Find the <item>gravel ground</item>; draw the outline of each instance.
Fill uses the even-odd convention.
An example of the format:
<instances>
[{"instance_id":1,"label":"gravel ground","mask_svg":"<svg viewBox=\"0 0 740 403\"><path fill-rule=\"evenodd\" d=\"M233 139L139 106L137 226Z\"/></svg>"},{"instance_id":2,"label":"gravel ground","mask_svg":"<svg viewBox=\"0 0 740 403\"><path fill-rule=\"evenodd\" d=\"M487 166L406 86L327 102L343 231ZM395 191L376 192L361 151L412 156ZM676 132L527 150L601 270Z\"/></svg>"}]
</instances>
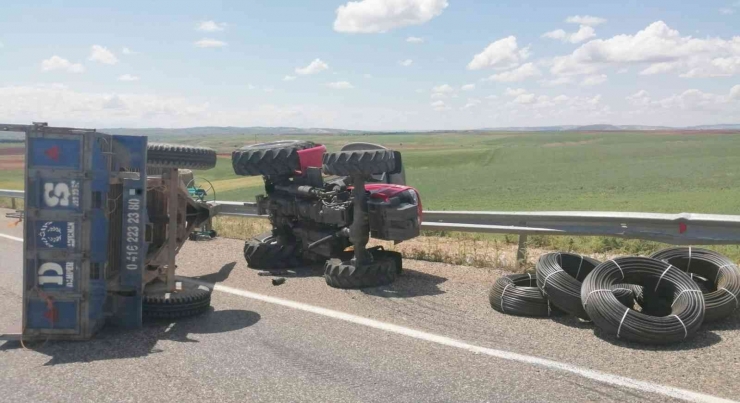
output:
<instances>
[{"instance_id":1,"label":"gravel ground","mask_svg":"<svg viewBox=\"0 0 740 403\"><path fill-rule=\"evenodd\" d=\"M125 331L109 328L90 342L54 342L33 346L33 351L22 350L17 343L0 342L0 397L0 401L143 401L165 396L185 401L400 401L664 401L662 397L616 388L573 375L450 348L230 294L214 292L213 311L201 317L170 323L147 324L142 331ZM702 328L695 339L675 346L649 347L622 342L572 318L522 318L503 315L489 308L487 294L492 282L506 271L406 260L404 274L392 285L365 290L336 290L325 285L320 268L304 268L279 274L288 280L281 286L272 286L272 277L246 267L242 254L243 241L219 239L212 241L186 243L177 259L179 275L370 318L459 339L480 346L531 355L618 375L730 398L740 394L740 377L735 370L740 363L739 313L723 323ZM0 240L0 331L20 319L21 242ZM9 227L0 209L0 233L20 236L18 227Z\"/></svg>"},{"instance_id":2,"label":"gravel ground","mask_svg":"<svg viewBox=\"0 0 740 403\"><path fill-rule=\"evenodd\" d=\"M282 274L287 280L285 284L276 287L271 284L271 278L247 267L242 256L243 241L226 239L186 244L179 256L180 274L255 292L307 303L461 339L478 345L538 356L615 374L727 397L740 394L740 375L728 368L738 368L740 359L740 312L723 322L703 327L694 339L681 344L669 346L646 346L622 341L572 317L527 318L504 315L490 309L487 295L491 285L504 271L411 260L404 260L404 275L391 285L367 290L339 290L328 287L321 276L321 267L307 268Z\"/></svg>"}]
</instances>

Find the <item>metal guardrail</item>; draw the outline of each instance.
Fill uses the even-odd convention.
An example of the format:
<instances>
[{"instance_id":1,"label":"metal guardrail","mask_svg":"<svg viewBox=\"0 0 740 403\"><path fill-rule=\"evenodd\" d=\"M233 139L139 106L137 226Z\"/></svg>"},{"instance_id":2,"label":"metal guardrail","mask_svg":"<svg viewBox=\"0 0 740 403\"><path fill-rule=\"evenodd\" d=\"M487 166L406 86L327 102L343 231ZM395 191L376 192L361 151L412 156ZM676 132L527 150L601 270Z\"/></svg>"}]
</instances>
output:
<instances>
[{"instance_id":1,"label":"metal guardrail","mask_svg":"<svg viewBox=\"0 0 740 403\"><path fill-rule=\"evenodd\" d=\"M17 208L16 199L24 199L24 192L25 191L0 189L0 197L4 197L12 199L11 200L11 206L12 210Z\"/></svg>"},{"instance_id":2,"label":"metal guardrail","mask_svg":"<svg viewBox=\"0 0 740 403\"><path fill-rule=\"evenodd\" d=\"M0 197L23 199L24 197L24 191L14 190L10 190L0 189Z\"/></svg>"},{"instance_id":3,"label":"metal guardrail","mask_svg":"<svg viewBox=\"0 0 740 403\"><path fill-rule=\"evenodd\" d=\"M740 215L692 214L688 213L674 214L615 212L496 212L474 211L423 211L422 229L437 231L454 231L519 235L519 258L522 259L526 250L526 236L532 235L581 236L602 236L640 239L678 245L705 245L740 244ZM210 202L213 215L232 216L254 218L268 218L264 215L259 215L256 202L229 202ZM0 190L0 197L23 198L23 191L7 190Z\"/></svg>"}]
</instances>

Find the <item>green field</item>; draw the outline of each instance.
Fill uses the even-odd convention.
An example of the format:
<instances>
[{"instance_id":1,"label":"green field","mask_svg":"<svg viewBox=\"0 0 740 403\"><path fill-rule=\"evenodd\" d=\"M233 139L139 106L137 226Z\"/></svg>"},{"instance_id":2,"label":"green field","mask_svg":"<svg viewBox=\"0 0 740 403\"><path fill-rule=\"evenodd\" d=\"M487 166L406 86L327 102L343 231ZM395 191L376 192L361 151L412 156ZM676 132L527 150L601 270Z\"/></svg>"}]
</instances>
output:
<instances>
[{"instance_id":1,"label":"green field","mask_svg":"<svg viewBox=\"0 0 740 403\"><path fill-rule=\"evenodd\" d=\"M549 210L634 211L640 212L740 214L740 190L734 185L740 174L740 133L690 132L668 134L656 132L540 132L536 133L441 133L347 136L304 136L325 145L331 150L337 150L344 144L356 141L378 143L402 152L408 182L420 191L425 210L497 210L520 211ZM222 137L177 138L169 137L154 140L214 147L221 155L216 168L195 173L214 183L217 200L254 200L254 196L263 192L262 178L258 177L240 177L233 174L229 154L237 146L276 139L268 136ZM550 237L534 236L529 238L529 246L549 250L571 250L582 253L646 254L663 247L658 243L600 237ZM462 247L471 242L483 242L482 251L517 241L515 237L479 234L433 233L426 238L431 246L424 247L425 256L410 252L406 257L429 258L454 263L471 260L468 251L438 247L445 243L438 236L455 238ZM225 219L216 222L220 233L243 238L263 229L264 222L232 222ZM0 175L0 188L23 189L23 170L3 170ZM712 248L740 261L740 246L721 246ZM472 260L482 265L495 265L494 260L476 255ZM0 200L0 205L9 205L9 200Z\"/></svg>"},{"instance_id":2,"label":"green field","mask_svg":"<svg viewBox=\"0 0 740 403\"><path fill-rule=\"evenodd\" d=\"M310 137L334 150L351 141L375 142L402 151L408 182L419 190L426 209L453 210L587 210L740 214L740 189L734 186L740 175L740 133L718 134L709 132L672 134L644 132L581 133L577 132L544 132L540 133L452 134L422 134ZM229 157L222 157L215 169L197 174L214 181L219 200L249 200L263 191L259 178L240 178L232 174ZM255 139L251 137L240 142L238 138L205 138L199 142L227 153L237 145L254 143ZM266 141L268 137L259 137L256 141ZM174 139L192 144L192 140Z\"/></svg>"},{"instance_id":3,"label":"green field","mask_svg":"<svg viewBox=\"0 0 740 403\"><path fill-rule=\"evenodd\" d=\"M587 210L740 214L740 188L734 185L740 175L740 133L687 132L672 134L645 132L539 132L535 133L460 133L345 136L315 136L310 138L334 150L349 142L357 141L374 142L402 151L408 182L420 191L425 209L453 210ZM216 169L195 173L214 182L218 200L250 200L263 191L261 177L239 177L233 174L229 156L219 157ZM236 146L275 139L267 136L256 137L232 137L164 138L159 140L211 146L228 155ZM22 189L22 170L4 170L0 175L0 188Z\"/></svg>"}]
</instances>

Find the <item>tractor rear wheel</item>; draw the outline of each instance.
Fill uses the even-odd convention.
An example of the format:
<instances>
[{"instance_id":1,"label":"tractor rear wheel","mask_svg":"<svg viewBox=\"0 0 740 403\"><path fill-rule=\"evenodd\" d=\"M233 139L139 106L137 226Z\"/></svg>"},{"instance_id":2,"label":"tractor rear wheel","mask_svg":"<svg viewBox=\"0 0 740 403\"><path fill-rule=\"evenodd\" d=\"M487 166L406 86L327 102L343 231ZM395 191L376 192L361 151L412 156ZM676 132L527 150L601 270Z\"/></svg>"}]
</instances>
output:
<instances>
[{"instance_id":1,"label":"tractor rear wheel","mask_svg":"<svg viewBox=\"0 0 740 403\"><path fill-rule=\"evenodd\" d=\"M331 259L326 262L324 277L327 284L332 287L343 289L353 289L360 288L375 287L389 284L395 281L401 270L400 263L400 253L387 251L377 250L372 252L373 256L373 262L360 266L353 265L351 260L343 261L339 259Z\"/></svg>"},{"instance_id":2,"label":"tractor rear wheel","mask_svg":"<svg viewBox=\"0 0 740 403\"><path fill-rule=\"evenodd\" d=\"M315 147L315 143L309 141L289 140L284 140L245 146L232 152L232 163L234 171L237 175L254 176L288 175L300 169L300 163L298 151L310 148Z\"/></svg>"},{"instance_id":3,"label":"tractor rear wheel","mask_svg":"<svg viewBox=\"0 0 740 403\"><path fill-rule=\"evenodd\" d=\"M181 145L158 143L149 143L147 150L147 166L151 167L164 168L192 169L205 170L215 167L217 159L216 151L211 148Z\"/></svg>"},{"instance_id":4,"label":"tractor rear wheel","mask_svg":"<svg viewBox=\"0 0 740 403\"><path fill-rule=\"evenodd\" d=\"M299 247L297 243L285 244L278 242L278 239L271 232L267 232L245 242L244 251L244 255L249 267L254 269L267 270L275 270L299 266L303 263L300 257Z\"/></svg>"},{"instance_id":5,"label":"tractor rear wheel","mask_svg":"<svg viewBox=\"0 0 740 403\"><path fill-rule=\"evenodd\" d=\"M383 149L375 149L371 150L355 150L343 151L325 154L323 158L323 170L326 174L342 176L379 174L394 171L395 167L395 154L393 150Z\"/></svg>"}]
</instances>

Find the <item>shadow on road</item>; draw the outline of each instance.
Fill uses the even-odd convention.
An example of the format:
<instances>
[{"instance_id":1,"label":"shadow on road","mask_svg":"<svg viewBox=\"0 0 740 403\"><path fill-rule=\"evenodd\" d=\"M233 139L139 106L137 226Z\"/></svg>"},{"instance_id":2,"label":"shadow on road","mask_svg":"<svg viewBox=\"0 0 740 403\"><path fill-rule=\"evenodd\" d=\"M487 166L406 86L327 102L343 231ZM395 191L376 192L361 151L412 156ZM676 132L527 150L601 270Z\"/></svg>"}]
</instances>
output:
<instances>
[{"instance_id":1,"label":"shadow on road","mask_svg":"<svg viewBox=\"0 0 740 403\"><path fill-rule=\"evenodd\" d=\"M223 282L227 279L233 270L237 262L231 262L221 267L218 272L200 276L194 277L192 278L194 279L212 284Z\"/></svg>"},{"instance_id":2,"label":"shadow on road","mask_svg":"<svg viewBox=\"0 0 740 403\"><path fill-rule=\"evenodd\" d=\"M721 336L709 330L705 327L701 327L697 332L695 336L689 340L679 343L663 345L656 345L644 344L618 339L615 334L610 334L598 328L594 328L594 335L599 338L616 346L636 350L659 351L678 351L699 349L709 347L722 341Z\"/></svg>"},{"instance_id":3,"label":"shadow on road","mask_svg":"<svg viewBox=\"0 0 740 403\"><path fill-rule=\"evenodd\" d=\"M212 309L201 315L184 319L146 322L142 329L130 330L123 330L108 326L91 340L79 342L67 341L55 341L26 343L26 347L40 353L52 357L45 365L56 365L72 363L133 358L164 352L156 346L160 340L193 343L199 342L191 335L221 333L239 330L253 325L261 319L258 313L245 310L228 310L216 311ZM7 342L0 347L0 351L22 348L20 342Z\"/></svg>"},{"instance_id":4,"label":"shadow on road","mask_svg":"<svg viewBox=\"0 0 740 403\"><path fill-rule=\"evenodd\" d=\"M363 293L370 295L388 298L409 298L423 296L430 296L443 294L446 292L439 288L439 284L446 282L447 278L433 275L413 270L404 269L402 274L392 283L386 286L361 289Z\"/></svg>"},{"instance_id":5,"label":"shadow on road","mask_svg":"<svg viewBox=\"0 0 740 403\"><path fill-rule=\"evenodd\" d=\"M414 270L404 269L401 275L391 284L384 286L366 288L359 290L368 295L390 298L406 298L444 294L445 292L439 289L439 284L443 283L448 280L443 277L432 275ZM295 278L312 277L323 277L324 266L319 264L286 270L262 271L260 275L275 277Z\"/></svg>"}]
</instances>

